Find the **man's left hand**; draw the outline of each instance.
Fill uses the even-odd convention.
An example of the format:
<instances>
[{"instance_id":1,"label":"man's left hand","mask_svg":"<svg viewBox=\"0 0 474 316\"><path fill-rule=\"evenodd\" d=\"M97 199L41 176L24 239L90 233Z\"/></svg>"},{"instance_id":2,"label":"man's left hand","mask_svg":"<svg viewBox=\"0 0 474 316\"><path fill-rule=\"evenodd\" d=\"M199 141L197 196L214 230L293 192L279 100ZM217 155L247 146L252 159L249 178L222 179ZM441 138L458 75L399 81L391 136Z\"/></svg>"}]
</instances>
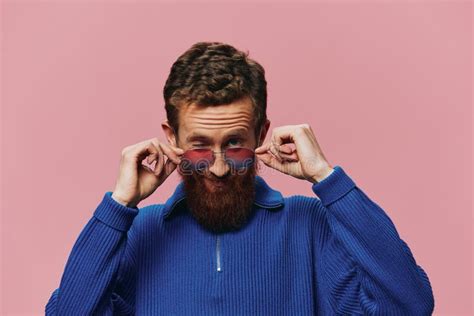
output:
<instances>
[{"instance_id":1,"label":"man's left hand","mask_svg":"<svg viewBox=\"0 0 474 316\"><path fill-rule=\"evenodd\" d=\"M321 149L311 128L308 124L302 124L300 125L289 125L278 127L273 129L270 141L255 149L255 153L258 159L262 160L264 164L279 171L299 179L305 179L313 183L319 182L331 174L334 170L325 157ZM295 149L289 144L294 144Z\"/></svg>"}]
</instances>

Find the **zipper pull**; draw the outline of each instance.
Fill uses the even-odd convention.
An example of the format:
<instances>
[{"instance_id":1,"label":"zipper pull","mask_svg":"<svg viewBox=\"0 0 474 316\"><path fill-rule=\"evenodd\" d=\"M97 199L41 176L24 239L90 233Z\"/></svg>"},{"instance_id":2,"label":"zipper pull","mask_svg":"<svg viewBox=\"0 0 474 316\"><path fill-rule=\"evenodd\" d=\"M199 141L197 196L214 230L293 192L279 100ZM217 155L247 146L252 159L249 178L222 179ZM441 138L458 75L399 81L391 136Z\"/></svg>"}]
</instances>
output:
<instances>
[{"instance_id":1,"label":"zipper pull","mask_svg":"<svg viewBox=\"0 0 474 316\"><path fill-rule=\"evenodd\" d=\"M217 271L220 272L221 270L220 252L220 240L218 235L217 234L216 245L216 251L217 267Z\"/></svg>"}]
</instances>

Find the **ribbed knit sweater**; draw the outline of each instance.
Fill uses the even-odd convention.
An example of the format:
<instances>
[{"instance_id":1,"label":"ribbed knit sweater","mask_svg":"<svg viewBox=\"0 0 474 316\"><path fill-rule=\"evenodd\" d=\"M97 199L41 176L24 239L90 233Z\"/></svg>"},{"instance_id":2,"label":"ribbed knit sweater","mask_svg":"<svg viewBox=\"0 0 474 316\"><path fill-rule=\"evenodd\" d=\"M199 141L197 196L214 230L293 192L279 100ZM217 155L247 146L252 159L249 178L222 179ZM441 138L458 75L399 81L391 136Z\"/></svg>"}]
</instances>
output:
<instances>
[{"instance_id":1,"label":"ribbed knit sweater","mask_svg":"<svg viewBox=\"0 0 474 316\"><path fill-rule=\"evenodd\" d=\"M435 307L431 285L426 273L416 262L407 244L401 239L392 222L385 212L362 191L340 166L335 166L333 172L320 182L312 184L312 190L317 196L294 195L286 197L268 185L261 176L256 176L256 194L251 218L239 231L217 234L211 233L198 224L187 208L183 182L178 185L173 194L165 203L133 208L122 205L111 198L112 192L107 192L75 242L66 264L59 287L53 291L45 308L46 315L404 315L430 315Z\"/></svg>"}]
</instances>

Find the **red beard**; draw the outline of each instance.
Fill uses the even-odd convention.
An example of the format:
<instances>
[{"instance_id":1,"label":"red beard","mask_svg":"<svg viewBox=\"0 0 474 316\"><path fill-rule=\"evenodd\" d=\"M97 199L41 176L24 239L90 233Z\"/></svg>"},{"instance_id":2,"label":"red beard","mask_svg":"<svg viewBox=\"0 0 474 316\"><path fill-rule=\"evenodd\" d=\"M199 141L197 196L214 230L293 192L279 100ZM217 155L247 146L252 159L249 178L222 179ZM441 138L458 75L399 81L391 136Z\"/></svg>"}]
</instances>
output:
<instances>
[{"instance_id":1,"label":"red beard","mask_svg":"<svg viewBox=\"0 0 474 316\"><path fill-rule=\"evenodd\" d=\"M243 171L230 173L224 178L218 179L209 172L194 172L189 175L185 175L180 172L179 173L184 183L187 207L192 215L203 228L215 233L220 233L239 230L249 219L253 210L253 204L255 196L255 177L257 173L258 164L256 162L253 166ZM221 180L225 182L225 186L217 188L208 183L205 179L214 180Z\"/></svg>"}]
</instances>

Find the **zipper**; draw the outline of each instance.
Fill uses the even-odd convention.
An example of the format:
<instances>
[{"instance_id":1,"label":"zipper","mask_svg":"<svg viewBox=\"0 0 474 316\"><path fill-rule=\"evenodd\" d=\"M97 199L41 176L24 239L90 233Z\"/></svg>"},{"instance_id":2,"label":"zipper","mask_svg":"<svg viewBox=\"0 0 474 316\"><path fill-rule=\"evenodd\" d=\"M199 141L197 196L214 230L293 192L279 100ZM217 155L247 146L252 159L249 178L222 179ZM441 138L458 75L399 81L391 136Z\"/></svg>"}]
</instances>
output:
<instances>
[{"instance_id":1,"label":"zipper","mask_svg":"<svg viewBox=\"0 0 474 316\"><path fill-rule=\"evenodd\" d=\"M221 272L222 271L221 266L221 241L218 234L217 236L216 234L216 266L217 272ZM261 207L268 208L276 208L282 206L282 203L275 204L271 205L266 205L264 206L260 204L256 203L255 204Z\"/></svg>"},{"instance_id":2,"label":"zipper","mask_svg":"<svg viewBox=\"0 0 474 316\"><path fill-rule=\"evenodd\" d=\"M217 235L216 242L216 253L217 271L220 272L221 272L221 264L220 255L221 257L220 250L220 242L219 235Z\"/></svg>"}]
</instances>

